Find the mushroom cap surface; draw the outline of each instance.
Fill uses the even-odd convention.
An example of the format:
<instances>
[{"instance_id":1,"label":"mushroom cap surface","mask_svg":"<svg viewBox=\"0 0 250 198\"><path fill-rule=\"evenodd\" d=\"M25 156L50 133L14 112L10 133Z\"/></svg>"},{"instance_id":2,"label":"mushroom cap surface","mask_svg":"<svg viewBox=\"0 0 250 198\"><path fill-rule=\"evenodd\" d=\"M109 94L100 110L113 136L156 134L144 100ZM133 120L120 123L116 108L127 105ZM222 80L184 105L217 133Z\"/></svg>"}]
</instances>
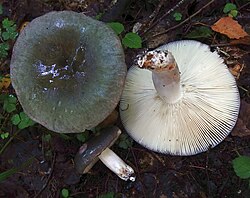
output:
<instances>
[{"instance_id":1,"label":"mushroom cap surface","mask_svg":"<svg viewBox=\"0 0 250 198\"><path fill-rule=\"evenodd\" d=\"M197 41L185 40L168 43L158 48L158 50L169 50L173 55L179 68L182 97L178 102L169 105L160 98L155 89L152 79L152 72L146 69L141 69L137 66L133 66L129 69L125 83L125 87L121 98L120 107L120 114L122 122L126 130L132 138L142 145L153 151L175 155L193 155L207 150L211 147L215 146L225 139L236 123L239 111L240 101L238 90L235 80L222 60L216 52L211 52L208 45L203 44Z\"/></svg>"},{"instance_id":2,"label":"mushroom cap surface","mask_svg":"<svg viewBox=\"0 0 250 198\"><path fill-rule=\"evenodd\" d=\"M107 148L111 147L115 142L118 138L121 133L121 131L118 127L114 126L110 127L108 127L101 130L100 135L97 136L91 139L86 143L81 146L79 150L74 159L76 170L81 174L87 173L94 165L99 159L98 156Z\"/></svg>"},{"instance_id":3,"label":"mushroom cap surface","mask_svg":"<svg viewBox=\"0 0 250 198\"><path fill-rule=\"evenodd\" d=\"M35 19L21 32L14 46L10 67L12 84L15 90L19 100L25 112L35 121L41 124L51 130L62 133L69 133L82 132L95 126L105 119L112 111L116 106L119 101L124 84L126 69L124 54L122 46L119 39L112 30L103 23L86 16L82 14L70 11L60 11L58 12L51 12Z\"/></svg>"}]
</instances>

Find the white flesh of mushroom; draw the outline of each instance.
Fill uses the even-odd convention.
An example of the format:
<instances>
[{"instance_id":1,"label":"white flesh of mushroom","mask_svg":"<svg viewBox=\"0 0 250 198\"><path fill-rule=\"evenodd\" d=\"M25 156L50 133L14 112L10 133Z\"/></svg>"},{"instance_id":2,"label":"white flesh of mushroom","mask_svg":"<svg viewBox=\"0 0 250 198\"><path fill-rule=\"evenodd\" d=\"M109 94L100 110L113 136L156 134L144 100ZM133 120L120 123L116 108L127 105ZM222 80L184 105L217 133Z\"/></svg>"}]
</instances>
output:
<instances>
[{"instance_id":1,"label":"white flesh of mushroom","mask_svg":"<svg viewBox=\"0 0 250 198\"><path fill-rule=\"evenodd\" d=\"M126 181L128 180L133 181L135 181L135 176L133 176L134 172L134 170L128 165L118 156L111 150L111 149L107 148L101 153L102 154L98 156L101 161L113 172L122 179Z\"/></svg>"},{"instance_id":2,"label":"white flesh of mushroom","mask_svg":"<svg viewBox=\"0 0 250 198\"><path fill-rule=\"evenodd\" d=\"M196 41L176 41L163 46L151 52L138 61L138 65L148 69L142 69L136 66L132 66L128 72L126 81L120 104L120 111L121 119L125 128L132 138L144 146L152 150L163 153L169 153L175 155L193 155L205 151L221 142L230 133L236 122L239 110L240 102L238 90L235 80L222 60L216 52L211 52L208 46ZM148 68L147 61L151 61Z\"/></svg>"},{"instance_id":3,"label":"white flesh of mushroom","mask_svg":"<svg viewBox=\"0 0 250 198\"><path fill-rule=\"evenodd\" d=\"M176 103L181 97L182 96L180 80L180 74L179 69L171 52L162 50L164 51L153 51L149 52L141 59L139 59L138 63L139 67L151 70L152 72L152 78L154 85L155 88L159 95L165 102L170 103Z\"/></svg>"}]
</instances>

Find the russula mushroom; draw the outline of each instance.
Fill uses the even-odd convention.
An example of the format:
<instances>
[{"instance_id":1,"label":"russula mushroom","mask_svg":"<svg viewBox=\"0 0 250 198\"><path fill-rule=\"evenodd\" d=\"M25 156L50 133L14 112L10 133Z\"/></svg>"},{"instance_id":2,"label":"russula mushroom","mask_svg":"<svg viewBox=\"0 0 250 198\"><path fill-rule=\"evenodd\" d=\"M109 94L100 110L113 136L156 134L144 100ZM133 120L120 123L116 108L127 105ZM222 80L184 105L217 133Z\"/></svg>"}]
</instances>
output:
<instances>
[{"instance_id":1,"label":"russula mushroom","mask_svg":"<svg viewBox=\"0 0 250 198\"><path fill-rule=\"evenodd\" d=\"M75 157L75 162L76 168L79 173L87 173L92 167L99 159L111 170L122 179L126 181L128 180L135 181L134 170L128 165L109 148L110 147L111 147L118 138L121 133L120 129L114 126L103 129L97 137L93 138L89 141L81 146L78 152Z\"/></svg>"},{"instance_id":2,"label":"russula mushroom","mask_svg":"<svg viewBox=\"0 0 250 198\"><path fill-rule=\"evenodd\" d=\"M162 153L166 153L174 155L193 155L205 151L221 142L230 133L236 122L239 110L240 102L239 94L235 80L222 60L216 52L211 52L208 46L197 41L185 40L170 43L162 46L152 51L148 52L138 60L138 66L132 66L128 72L120 104L120 113L122 122L126 130L134 140L151 150Z\"/></svg>"},{"instance_id":3,"label":"russula mushroom","mask_svg":"<svg viewBox=\"0 0 250 198\"><path fill-rule=\"evenodd\" d=\"M16 92L18 98L25 112L35 121L49 129L61 133L71 133L82 132L86 129L90 129L94 127L106 118L115 108L120 98L124 83L126 72L126 68L123 49L118 38L113 31L103 23L86 16L82 14L70 11L62 11L58 12L51 12L35 19L29 23L25 29L20 34L15 44L13 51L10 68L12 84Z\"/></svg>"},{"instance_id":4,"label":"russula mushroom","mask_svg":"<svg viewBox=\"0 0 250 198\"><path fill-rule=\"evenodd\" d=\"M20 34L14 46L11 60L10 69L12 84L16 92L18 99L27 115L35 121L53 131L61 133L72 133L83 132L94 127L104 120L116 107L120 97L124 84L125 76L127 71L125 61L123 49L119 39L113 31L103 23L88 17L83 14L70 11L61 11L59 12L51 12L35 19L31 22L25 28ZM114 156L112 152L106 151L105 157Z\"/></svg>"}]
</instances>

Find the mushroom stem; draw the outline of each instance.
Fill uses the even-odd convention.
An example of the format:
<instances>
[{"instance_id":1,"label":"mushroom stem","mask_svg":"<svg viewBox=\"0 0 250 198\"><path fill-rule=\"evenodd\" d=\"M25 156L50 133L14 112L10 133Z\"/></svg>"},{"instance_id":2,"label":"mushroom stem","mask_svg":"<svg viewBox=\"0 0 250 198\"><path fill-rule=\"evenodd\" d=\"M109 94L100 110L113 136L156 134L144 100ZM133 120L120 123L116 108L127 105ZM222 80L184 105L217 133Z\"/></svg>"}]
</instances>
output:
<instances>
[{"instance_id":1,"label":"mushroom stem","mask_svg":"<svg viewBox=\"0 0 250 198\"><path fill-rule=\"evenodd\" d=\"M153 72L152 73L152 79L156 90L161 98L168 103L176 103L181 97L182 96L180 80L180 74L179 69L175 60L171 52L167 51L161 51L157 50L155 51L151 51L146 54L143 58L138 61L139 66L142 68L148 69Z\"/></svg>"},{"instance_id":2,"label":"mushroom stem","mask_svg":"<svg viewBox=\"0 0 250 198\"><path fill-rule=\"evenodd\" d=\"M134 170L128 165L118 156L111 150L111 149L107 148L99 155L99 159L112 171L119 177L124 180L127 181L128 179L132 181L135 181Z\"/></svg>"},{"instance_id":3,"label":"mushroom stem","mask_svg":"<svg viewBox=\"0 0 250 198\"><path fill-rule=\"evenodd\" d=\"M176 66L174 70L173 71L167 70L169 71L153 71L152 73L152 77L155 88L160 96L168 103L174 103L178 101L181 97L181 92L180 79L178 67Z\"/></svg>"},{"instance_id":4,"label":"mushroom stem","mask_svg":"<svg viewBox=\"0 0 250 198\"><path fill-rule=\"evenodd\" d=\"M78 172L82 174L87 173L98 160L99 159L112 171L118 176L122 179L127 181L128 179L132 181L135 181L134 170L129 166L119 157L111 150L108 148L114 144L114 143L118 138L121 133L121 131L118 127L114 126L110 127L108 127L101 130L100 135L96 136L96 137L91 139L86 143L82 146L80 148L76 155L74 160L76 169Z\"/></svg>"}]
</instances>

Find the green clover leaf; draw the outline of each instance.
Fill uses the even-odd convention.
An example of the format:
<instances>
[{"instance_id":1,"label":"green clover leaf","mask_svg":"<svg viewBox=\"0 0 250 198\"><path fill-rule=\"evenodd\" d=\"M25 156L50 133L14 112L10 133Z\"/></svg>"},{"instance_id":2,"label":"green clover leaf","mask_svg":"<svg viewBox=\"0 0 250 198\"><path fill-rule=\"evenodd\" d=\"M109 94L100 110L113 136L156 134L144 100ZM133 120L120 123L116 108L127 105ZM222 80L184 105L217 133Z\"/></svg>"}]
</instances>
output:
<instances>
[{"instance_id":1,"label":"green clover leaf","mask_svg":"<svg viewBox=\"0 0 250 198\"><path fill-rule=\"evenodd\" d=\"M4 103L3 108L6 112L10 113L16 110L16 106L17 98L15 96L11 95L7 95L5 99L4 98Z\"/></svg>"},{"instance_id":2,"label":"green clover leaf","mask_svg":"<svg viewBox=\"0 0 250 198\"><path fill-rule=\"evenodd\" d=\"M142 41L141 37L138 34L130 32L125 35L125 36L122 40L122 44L127 47L132 48L141 48L142 46Z\"/></svg>"},{"instance_id":3,"label":"green clover leaf","mask_svg":"<svg viewBox=\"0 0 250 198\"><path fill-rule=\"evenodd\" d=\"M125 28L124 28L123 24L122 24L118 22L110 22L112 23L107 23L108 26L113 29L114 32L118 35L123 32Z\"/></svg>"}]
</instances>

